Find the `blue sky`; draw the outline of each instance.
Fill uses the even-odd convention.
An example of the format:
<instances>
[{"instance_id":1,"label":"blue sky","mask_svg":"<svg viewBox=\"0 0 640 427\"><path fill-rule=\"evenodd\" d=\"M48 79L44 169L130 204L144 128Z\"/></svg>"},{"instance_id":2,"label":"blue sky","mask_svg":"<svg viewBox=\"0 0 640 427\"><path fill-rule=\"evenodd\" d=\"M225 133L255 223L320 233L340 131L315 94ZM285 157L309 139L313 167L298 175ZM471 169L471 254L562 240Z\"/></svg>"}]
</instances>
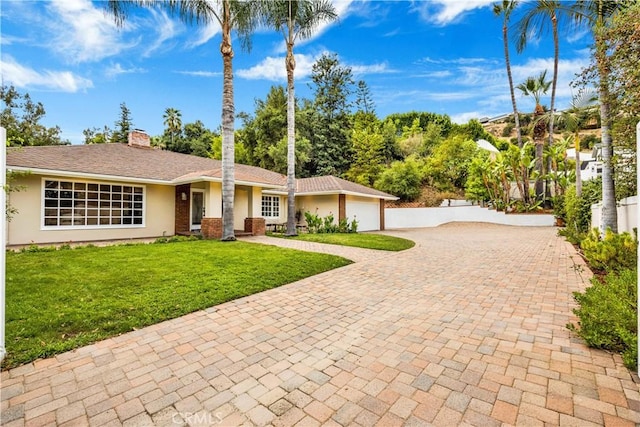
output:
<instances>
[{"instance_id":1,"label":"blue sky","mask_svg":"<svg viewBox=\"0 0 640 427\"><path fill-rule=\"evenodd\" d=\"M183 123L201 120L212 130L221 125L222 63L219 51L220 33L217 26L201 27L188 26L158 10L135 10L122 28L118 28L98 3L87 0L12 1L1 2L1 71L4 84L12 84L44 104L47 112L44 125L60 125L63 138L82 144L82 129L113 125L118 116L120 103L125 102L132 113L134 126L155 135L163 132L163 111L169 107L181 109ZM371 89L378 116L415 110L447 114L456 122L464 123L470 119L498 115L511 110L503 53L501 20L493 15L490 0L379 1L356 1L342 0L333 2L340 17L338 21L321 27L312 38L296 45L296 96L311 98L312 93L308 85L312 63L325 52L337 53L342 64L351 67L356 80L365 80ZM234 63L236 112L253 113L255 98L264 99L272 85L285 83L283 35L262 28L253 35L251 52L242 51L236 39ZM573 93L569 84L580 70L589 63L590 34L573 30L561 33L558 108L566 107ZM532 36L525 51L518 55L512 45L511 55L515 84L548 68L550 77L553 69L551 34L540 37ZM533 110L532 101L517 94L519 111Z\"/></svg>"}]
</instances>

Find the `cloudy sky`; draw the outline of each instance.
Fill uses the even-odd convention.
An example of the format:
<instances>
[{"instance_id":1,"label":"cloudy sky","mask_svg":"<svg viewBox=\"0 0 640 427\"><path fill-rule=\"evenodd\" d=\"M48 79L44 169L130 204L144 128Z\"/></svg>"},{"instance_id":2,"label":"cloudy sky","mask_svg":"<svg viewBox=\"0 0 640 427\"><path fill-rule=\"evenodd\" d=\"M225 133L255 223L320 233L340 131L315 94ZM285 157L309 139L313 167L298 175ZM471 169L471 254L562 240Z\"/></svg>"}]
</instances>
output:
<instances>
[{"instance_id":1,"label":"cloudy sky","mask_svg":"<svg viewBox=\"0 0 640 427\"><path fill-rule=\"evenodd\" d=\"M219 51L220 33L218 26L189 26L159 10L132 9L130 17L121 28L106 14L101 4L87 0L3 1L1 7L1 69L3 85L12 85L44 104L47 114L44 123L49 126L60 125L64 137L75 143L83 142L82 129L113 125L118 116L120 103L125 102L132 113L134 126L155 135L163 132L163 111L169 107L181 110L184 123L202 120L208 128L216 129L221 123L222 63ZM493 15L490 0L379 1L333 0L340 20L321 27L312 38L296 45L296 95L310 98L309 77L313 62L325 52L337 53L342 64L351 67L356 80L365 80L370 87L380 119L392 113L416 110L447 114L456 122L505 113L511 109L504 60L501 20ZM254 33L252 51L242 51L236 39L234 63L236 112L254 113L255 98L264 99L271 86L286 84L282 35L264 28ZM560 109L568 104L572 91L569 84L589 59L590 35L584 32L566 30L561 33L558 105ZM546 69L552 74L553 54L550 33L532 38L521 55L510 49L515 84ZM531 101L517 94L520 111L533 110Z\"/></svg>"}]
</instances>

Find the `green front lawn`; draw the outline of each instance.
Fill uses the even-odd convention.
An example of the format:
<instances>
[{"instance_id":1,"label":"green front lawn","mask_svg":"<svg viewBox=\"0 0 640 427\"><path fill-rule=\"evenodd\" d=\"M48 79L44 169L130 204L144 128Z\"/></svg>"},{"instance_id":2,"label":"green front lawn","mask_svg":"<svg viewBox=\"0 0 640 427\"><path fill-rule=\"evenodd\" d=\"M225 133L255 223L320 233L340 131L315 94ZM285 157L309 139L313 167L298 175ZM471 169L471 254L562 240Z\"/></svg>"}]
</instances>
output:
<instances>
[{"instance_id":1,"label":"green front lawn","mask_svg":"<svg viewBox=\"0 0 640 427\"><path fill-rule=\"evenodd\" d=\"M8 252L6 276L6 345L8 353L3 363L4 369L75 348L106 338L288 283L325 271L349 264L348 260L334 256L242 242L190 241L177 243L83 248L38 252Z\"/></svg>"},{"instance_id":2,"label":"green front lawn","mask_svg":"<svg viewBox=\"0 0 640 427\"><path fill-rule=\"evenodd\" d=\"M388 251L401 251L413 247L416 243L410 240L391 236L376 234L348 233L316 233L312 234L301 234L297 236L288 238L313 242L332 244ZM281 236L274 234L274 236L282 237Z\"/></svg>"}]
</instances>

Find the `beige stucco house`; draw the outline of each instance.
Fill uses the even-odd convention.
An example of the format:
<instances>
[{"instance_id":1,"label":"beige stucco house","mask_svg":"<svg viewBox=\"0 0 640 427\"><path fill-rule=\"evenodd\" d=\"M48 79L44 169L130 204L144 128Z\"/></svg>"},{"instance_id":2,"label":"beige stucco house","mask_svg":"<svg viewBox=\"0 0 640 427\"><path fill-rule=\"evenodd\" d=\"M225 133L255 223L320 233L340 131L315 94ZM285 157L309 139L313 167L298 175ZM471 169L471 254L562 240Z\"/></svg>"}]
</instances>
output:
<instances>
[{"instance_id":1,"label":"beige stucco house","mask_svg":"<svg viewBox=\"0 0 640 427\"><path fill-rule=\"evenodd\" d=\"M26 173L14 183L23 190L9 194L10 204L19 211L8 224L6 239L8 245L74 242L161 237L200 231L207 238L221 237L222 211L222 173L220 161L154 149L149 146L148 137L142 132L132 132L128 144L106 144L9 148L7 152L7 169ZM316 212L322 216L333 213L336 219L357 217L360 231L384 229L384 200L396 200L394 196L331 176L297 179L296 210ZM235 164L234 222L236 230L254 234L264 234L266 224L280 224L287 221L286 176L257 167Z\"/></svg>"}]
</instances>

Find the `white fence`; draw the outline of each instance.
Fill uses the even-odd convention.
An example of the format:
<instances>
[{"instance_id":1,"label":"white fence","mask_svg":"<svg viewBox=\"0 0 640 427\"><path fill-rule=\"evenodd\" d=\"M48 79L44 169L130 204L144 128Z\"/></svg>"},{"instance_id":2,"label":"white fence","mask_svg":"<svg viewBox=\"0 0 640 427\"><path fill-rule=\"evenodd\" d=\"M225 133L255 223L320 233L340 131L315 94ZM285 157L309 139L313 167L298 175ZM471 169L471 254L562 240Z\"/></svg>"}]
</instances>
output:
<instances>
[{"instance_id":1,"label":"white fence","mask_svg":"<svg viewBox=\"0 0 640 427\"><path fill-rule=\"evenodd\" d=\"M637 205L638 196L633 196L621 200L617 205L618 225L618 233L627 232L633 234L633 229L637 227L638 214ZM601 218L602 204L600 203L591 206L592 217L591 218L591 227L599 229L601 224Z\"/></svg>"},{"instance_id":2,"label":"white fence","mask_svg":"<svg viewBox=\"0 0 640 427\"><path fill-rule=\"evenodd\" d=\"M479 222L518 226L553 226L556 222L552 214L507 214L478 206L460 206L456 207L414 208L385 208L385 229L434 227L451 222Z\"/></svg>"}]
</instances>

